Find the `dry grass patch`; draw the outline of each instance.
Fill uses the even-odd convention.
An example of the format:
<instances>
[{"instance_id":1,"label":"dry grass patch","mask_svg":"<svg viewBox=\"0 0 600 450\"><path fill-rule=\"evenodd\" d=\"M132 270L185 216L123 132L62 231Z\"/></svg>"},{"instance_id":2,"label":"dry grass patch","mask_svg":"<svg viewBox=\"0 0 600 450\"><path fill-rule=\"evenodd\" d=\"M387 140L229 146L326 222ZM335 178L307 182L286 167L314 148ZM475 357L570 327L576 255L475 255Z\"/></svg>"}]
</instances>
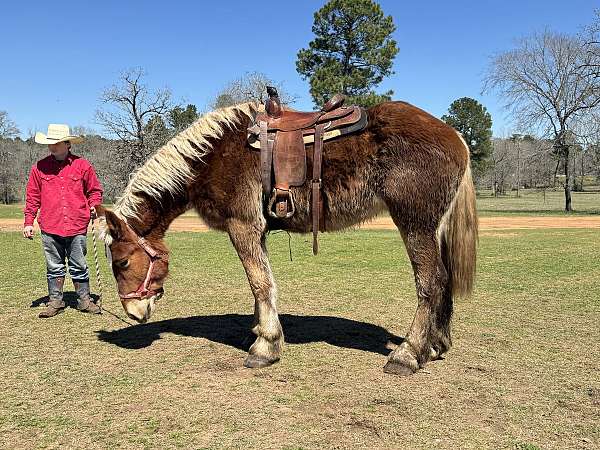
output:
<instances>
[{"instance_id":1,"label":"dry grass patch","mask_svg":"<svg viewBox=\"0 0 600 450\"><path fill-rule=\"evenodd\" d=\"M382 373L386 355L409 327L415 308L414 282L400 237L393 231L364 231L322 236L320 257L310 256L310 236L293 236L294 262L289 261L286 234L271 235L269 243L280 296L280 311L287 343L282 361L269 369L251 370L241 367L245 351L252 341L248 334L253 302L242 268L226 236L214 233L175 233L168 237L172 252L172 274L153 322L134 326L127 325L113 291L106 296L104 305L116 314L93 317L70 310L51 320L36 319L38 309L29 305L44 294L44 270L39 241L27 242L14 233L0 233L0 246L11 251L0 254L0 267L5 276L0 289L0 447L5 448L323 448L597 448L600 442L599 320L600 242L594 230L514 230L481 236L477 288L473 299L455 302L454 347L447 357L410 378L398 378Z\"/></svg>"}]
</instances>

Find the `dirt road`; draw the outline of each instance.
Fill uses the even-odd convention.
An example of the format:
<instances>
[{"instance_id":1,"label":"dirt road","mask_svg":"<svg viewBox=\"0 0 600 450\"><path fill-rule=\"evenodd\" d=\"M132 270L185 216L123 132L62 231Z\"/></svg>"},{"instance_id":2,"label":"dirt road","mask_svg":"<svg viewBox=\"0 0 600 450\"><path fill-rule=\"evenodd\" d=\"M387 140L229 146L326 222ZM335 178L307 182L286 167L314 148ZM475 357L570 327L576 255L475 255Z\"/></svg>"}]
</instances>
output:
<instances>
[{"instance_id":1,"label":"dirt road","mask_svg":"<svg viewBox=\"0 0 600 450\"><path fill-rule=\"evenodd\" d=\"M500 216L496 217L484 217L480 218L480 230L521 229L552 228L600 228L600 216L573 216L569 217L553 216ZM193 217L185 216L177 219L173 222L169 230L178 232L185 231L195 231L200 232L209 230L200 219ZM396 229L390 217L380 217L368 223L364 224L359 228L368 229ZM22 219L0 219L0 231L20 231L22 228Z\"/></svg>"}]
</instances>

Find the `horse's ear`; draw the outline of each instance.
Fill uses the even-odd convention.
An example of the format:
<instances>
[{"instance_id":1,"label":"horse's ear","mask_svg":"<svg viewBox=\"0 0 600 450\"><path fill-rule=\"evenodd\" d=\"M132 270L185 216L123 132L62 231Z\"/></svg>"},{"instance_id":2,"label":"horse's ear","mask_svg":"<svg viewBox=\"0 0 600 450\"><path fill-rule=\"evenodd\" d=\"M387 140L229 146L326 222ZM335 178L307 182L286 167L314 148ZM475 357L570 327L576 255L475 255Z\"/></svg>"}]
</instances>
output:
<instances>
[{"instance_id":1,"label":"horse's ear","mask_svg":"<svg viewBox=\"0 0 600 450\"><path fill-rule=\"evenodd\" d=\"M126 223L111 211L100 206L100 211L97 207L97 213L100 220L102 230L101 237L109 246L113 240L122 240L126 233Z\"/></svg>"},{"instance_id":2,"label":"horse's ear","mask_svg":"<svg viewBox=\"0 0 600 450\"><path fill-rule=\"evenodd\" d=\"M95 212L97 217L100 218L105 217L105 212L106 214L107 209L101 205L98 205L94 207Z\"/></svg>"}]
</instances>

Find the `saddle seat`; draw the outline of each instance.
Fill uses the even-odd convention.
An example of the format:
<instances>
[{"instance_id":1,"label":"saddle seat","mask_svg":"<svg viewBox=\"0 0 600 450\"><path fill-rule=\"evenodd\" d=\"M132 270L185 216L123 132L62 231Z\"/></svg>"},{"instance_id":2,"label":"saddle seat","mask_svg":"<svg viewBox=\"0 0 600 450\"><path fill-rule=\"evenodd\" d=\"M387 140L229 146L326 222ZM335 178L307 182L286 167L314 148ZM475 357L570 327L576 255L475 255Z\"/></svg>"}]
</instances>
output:
<instances>
[{"instance_id":1,"label":"saddle seat","mask_svg":"<svg viewBox=\"0 0 600 450\"><path fill-rule=\"evenodd\" d=\"M321 111L311 112L302 112L286 110L282 108L276 88L266 87L269 98L265 103L265 111L258 114L248 129L248 142L251 147L261 150L261 174L263 194L267 201L267 211L270 216L279 219L289 219L295 214L295 206L290 187L304 185L307 179L306 144L314 143L312 185L313 251L316 255L318 250L317 235L319 229L324 230L323 213L323 204L321 196L321 169L323 141L358 131L367 126L367 114L363 108L356 106L343 107L345 97L337 93L323 107Z\"/></svg>"},{"instance_id":2,"label":"saddle seat","mask_svg":"<svg viewBox=\"0 0 600 450\"><path fill-rule=\"evenodd\" d=\"M266 117L260 118L267 121L267 129L270 131L294 131L302 129L309 129L319 122L338 119L352 113L352 108L342 108L345 99L343 95L337 94L323 106L321 111L306 112L287 110L282 109L276 91L266 103L265 110ZM273 92L268 89L268 93L273 94Z\"/></svg>"}]
</instances>

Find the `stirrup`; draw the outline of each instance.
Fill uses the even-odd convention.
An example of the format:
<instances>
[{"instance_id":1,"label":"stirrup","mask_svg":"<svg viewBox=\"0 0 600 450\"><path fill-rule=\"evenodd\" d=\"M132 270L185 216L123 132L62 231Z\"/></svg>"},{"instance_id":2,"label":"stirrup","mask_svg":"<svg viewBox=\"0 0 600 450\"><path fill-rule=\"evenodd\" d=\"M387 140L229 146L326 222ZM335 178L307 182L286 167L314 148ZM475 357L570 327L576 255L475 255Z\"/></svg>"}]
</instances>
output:
<instances>
[{"instance_id":1,"label":"stirrup","mask_svg":"<svg viewBox=\"0 0 600 450\"><path fill-rule=\"evenodd\" d=\"M268 211L270 216L279 219L289 219L295 214L295 206L292 194L287 190L274 188L271 194L268 206ZM272 208L275 204L275 210Z\"/></svg>"}]
</instances>

